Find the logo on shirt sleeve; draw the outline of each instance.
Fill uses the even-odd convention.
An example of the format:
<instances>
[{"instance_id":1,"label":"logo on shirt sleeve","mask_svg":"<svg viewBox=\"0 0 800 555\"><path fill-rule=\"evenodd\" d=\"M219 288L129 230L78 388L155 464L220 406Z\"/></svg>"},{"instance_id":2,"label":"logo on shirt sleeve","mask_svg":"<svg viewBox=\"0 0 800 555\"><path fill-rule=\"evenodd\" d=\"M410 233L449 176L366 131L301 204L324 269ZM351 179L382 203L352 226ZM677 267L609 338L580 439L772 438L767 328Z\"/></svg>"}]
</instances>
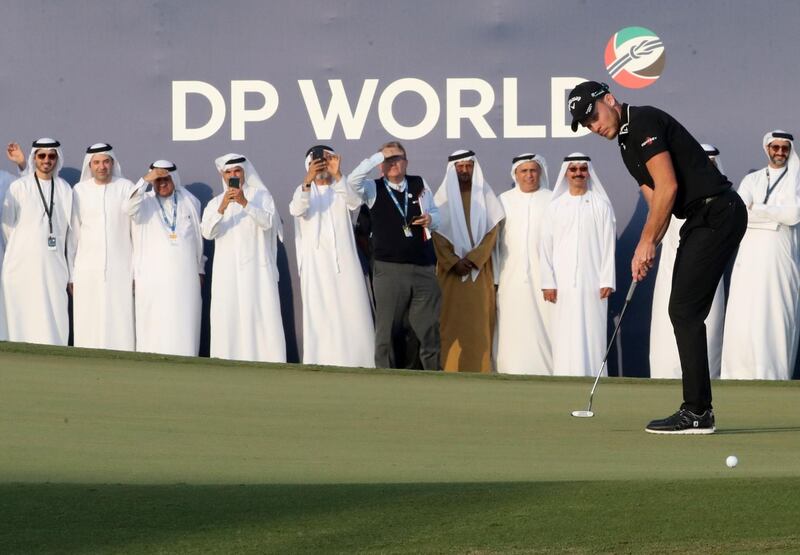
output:
<instances>
[{"instance_id":1,"label":"logo on shirt sleeve","mask_svg":"<svg viewBox=\"0 0 800 555\"><path fill-rule=\"evenodd\" d=\"M656 142L658 138L657 136L651 136L653 137L648 137L642 142L640 146L643 148L650 146Z\"/></svg>"}]
</instances>

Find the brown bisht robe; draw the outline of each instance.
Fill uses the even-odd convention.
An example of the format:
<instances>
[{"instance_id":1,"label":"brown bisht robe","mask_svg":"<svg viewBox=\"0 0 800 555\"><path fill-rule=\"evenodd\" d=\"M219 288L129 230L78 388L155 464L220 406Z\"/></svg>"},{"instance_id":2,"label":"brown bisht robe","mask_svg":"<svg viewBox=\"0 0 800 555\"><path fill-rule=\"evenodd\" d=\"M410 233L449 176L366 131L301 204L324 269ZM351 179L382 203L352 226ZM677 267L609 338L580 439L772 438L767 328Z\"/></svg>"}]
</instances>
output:
<instances>
[{"instance_id":1,"label":"brown bisht robe","mask_svg":"<svg viewBox=\"0 0 800 555\"><path fill-rule=\"evenodd\" d=\"M481 270L474 283L468 274L466 282L451 269L459 259L449 241L434 231L433 238L437 259L436 271L442 294L442 304L440 320L441 358L443 369L450 372L491 372L492 348L496 316L495 292L491 257L497 237L498 229L496 225L485 236L479 245L465 256ZM467 227L470 227L470 205L471 193L462 191L461 196Z\"/></svg>"}]
</instances>

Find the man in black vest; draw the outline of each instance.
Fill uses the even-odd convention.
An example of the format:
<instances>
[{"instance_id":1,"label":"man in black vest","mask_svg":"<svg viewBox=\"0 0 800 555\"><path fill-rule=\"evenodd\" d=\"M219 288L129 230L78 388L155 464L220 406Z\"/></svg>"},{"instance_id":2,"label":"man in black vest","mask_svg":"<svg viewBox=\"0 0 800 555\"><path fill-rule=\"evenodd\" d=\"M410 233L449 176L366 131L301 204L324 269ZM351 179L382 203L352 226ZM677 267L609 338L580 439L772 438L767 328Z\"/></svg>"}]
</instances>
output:
<instances>
[{"instance_id":1,"label":"man in black vest","mask_svg":"<svg viewBox=\"0 0 800 555\"><path fill-rule=\"evenodd\" d=\"M435 275L435 256L429 233L438 227L439 213L433 201L432 192L422 177L406 174L407 162L406 151L398 141L385 143L378 152L360 163L347 178L348 185L359 195L370 210L374 256L373 285L376 309L375 365L379 368L397 367L392 346L392 335L403 327L404 314L408 313L408 320L420 343L420 357L424 370L435 370L439 368L440 341L439 336L440 292ZM368 174L380 165L381 176L376 179L368 179Z\"/></svg>"},{"instance_id":2,"label":"man in black vest","mask_svg":"<svg viewBox=\"0 0 800 555\"><path fill-rule=\"evenodd\" d=\"M709 434L715 431L708 360L705 324L718 284L726 267L733 257L746 229L747 211L741 199L731 188L731 184L709 159L702 147L682 125L668 114L654 107L621 105L604 84L587 80L571 90L568 102L574 131L581 125L610 140L617 139L625 166L636 181L649 207L649 212L631 263L632 276L635 281L643 280L653 266L657 247L669 225L671 213L685 221L680 230L680 241L675 260L669 312L675 334L682 368L684 401L679 410L670 417L649 422L646 432L665 434Z\"/></svg>"}]
</instances>

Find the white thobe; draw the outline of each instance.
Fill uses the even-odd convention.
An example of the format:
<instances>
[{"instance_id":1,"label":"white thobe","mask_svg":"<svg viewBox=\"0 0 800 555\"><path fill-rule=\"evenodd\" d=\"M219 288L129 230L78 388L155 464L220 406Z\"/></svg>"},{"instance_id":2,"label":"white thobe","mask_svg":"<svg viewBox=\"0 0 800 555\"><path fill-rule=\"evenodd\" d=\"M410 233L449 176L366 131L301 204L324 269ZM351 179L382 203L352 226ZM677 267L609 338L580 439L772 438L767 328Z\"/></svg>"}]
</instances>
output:
<instances>
[{"instance_id":1,"label":"white thobe","mask_svg":"<svg viewBox=\"0 0 800 555\"><path fill-rule=\"evenodd\" d=\"M136 188L136 193L126 204L126 209L133 219L136 351L189 356L197 356L199 349L201 317L201 292L199 274L204 274L204 257L199 215L201 203L184 188L176 189L175 196L161 200L168 221L172 220L174 198L178 200L176 230L177 239L173 242L169 237L170 231L163 220L159 202L153 191L144 192L146 184L141 179Z\"/></svg>"},{"instance_id":2,"label":"white thobe","mask_svg":"<svg viewBox=\"0 0 800 555\"><path fill-rule=\"evenodd\" d=\"M232 201L222 215L218 210L224 193L217 196L208 203L203 214L202 229L204 237L215 242L212 272L210 322L210 356L218 358L236 360L286 362L286 348L278 286L279 274L276 260L279 217L273 203L262 189L245 184L243 190L247 203L246 208Z\"/></svg>"},{"instance_id":3,"label":"white thobe","mask_svg":"<svg viewBox=\"0 0 800 555\"><path fill-rule=\"evenodd\" d=\"M2 220L2 212L5 195L10 185L17 177L0 169L0 223ZM0 342L8 339L8 334L5 316L5 310L2 292L2 286L0 281ZM2 279L2 269L5 250L5 244L4 233L0 230L0 280Z\"/></svg>"},{"instance_id":4,"label":"white thobe","mask_svg":"<svg viewBox=\"0 0 800 555\"><path fill-rule=\"evenodd\" d=\"M70 251L74 251L74 261L72 267L74 344L78 347L98 348L130 351L135 350L132 252L131 229L131 218L124 209L134 187L133 183L126 179L116 179L105 185L98 184L91 178L77 184L73 190L72 238Z\"/></svg>"},{"instance_id":5,"label":"white thobe","mask_svg":"<svg viewBox=\"0 0 800 555\"><path fill-rule=\"evenodd\" d=\"M770 195L767 204L763 204L767 186L766 171L760 170L744 177L738 191L748 208L748 226L739 248L733 268L725 323L721 378L726 379L791 379L794 368L798 345L798 325L800 321L798 294L800 287L800 225L800 202L795 193L797 186L787 175ZM770 169L770 179L772 183L783 171Z\"/></svg>"},{"instance_id":6,"label":"white thobe","mask_svg":"<svg viewBox=\"0 0 800 555\"><path fill-rule=\"evenodd\" d=\"M0 221L2 221L2 212L5 195L11 183L17 179L17 177L5 171L0 170ZM5 249L5 243L4 234L0 232L0 271L1 273Z\"/></svg>"},{"instance_id":7,"label":"white thobe","mask_svg":"<svg viewBox=\"0 0 800 555\"><path fill-rule=\"evenodd\" d=\"M497 372L511 374L552 375L553 369L550 330L552 305L543 299L538 248L544 216L553 192L544 188L531 193L524 193L516 187L499 195L506 217L498 236L494 266L497 276L497 319L495 337L495 365Z\"/></svg>"},{"instance_id":8,"label":"white thobe","mask_svg":"<svg viewBox=\"0 0 800 555\"><path fill-rule=\"evenodd\" d=\"M69 271L66 254L72 203L72 190L65 180L54 177L54 206L52 216L53 235L56 239L56 247L51 251L48 246L49 227L47 215L33 173L12 182L5 196L2 214L2 230L6 243L6 249L0 282L5 308L8 339L12 341L58 345L67 345L69 333L68 298L66 288L69 281ZM49 180L40 180L42 194L49 209L51 184Z\"/></svg>"},{"instance_id":9,"label":"white thobe","mask_svg":"<svg viewBox=\"0 0 800 555\"><path fill-rule=\"evenodd\" d=\"M662 241L657 274L653 293L650 336L650 377L678 379L682 377L681 366L673 328L668 313L668 304L671 291L674 266L679 240L679 231L684 222L673 215L669 227ZM710 376L715 379L720 377L724 315L724 286L720 279L709 314L705 319Z\"/></svg>"},{"instance_id":10,"label":"white thobe","mask_svg":"<svg viewBox=\"0 0 800 555\"><path fill-rule=\"evenodd\" d=\"M540 254L542 289L557 289L557 301L553 307L551 331L553 351L553 375L586 376L595 374L601 366L607 339L607 299L600 299L600 288L615 288L615 224L611 204L590 189L584 195L573 196L568 193L562 194L549 204L541 230Z\"/></svg>"},{"instance_id":11,"label":"white thobe","mask_svg":"<svg viewBox=\"0 0 800 555\"><path fill-rule=\"evenodd\" d=\"M290 213L295 217L295 239L303 305L303 363L356 367L374 367L374 327L366 283L357 252L353 230L353 221L362 203L361 197L345 185L344 178L329 186L319 186L313 183L311 192L303 191L302 186L298 187L290 204Z\"/></svg>"}]
</instances>

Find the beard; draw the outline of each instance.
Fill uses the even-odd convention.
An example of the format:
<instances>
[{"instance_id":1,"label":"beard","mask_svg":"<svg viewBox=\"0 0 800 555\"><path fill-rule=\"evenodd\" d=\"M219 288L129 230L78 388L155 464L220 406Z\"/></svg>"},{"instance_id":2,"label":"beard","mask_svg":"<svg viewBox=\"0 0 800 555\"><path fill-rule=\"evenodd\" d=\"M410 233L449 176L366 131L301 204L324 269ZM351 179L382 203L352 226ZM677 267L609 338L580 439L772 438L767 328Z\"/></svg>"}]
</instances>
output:
<instances>
[{"instance_id":1,"label":"beard","mask_svg":"<svg viewBox=\"0 0 800 555\"><path fill-rule=\"evenodd\" d=\"M317 174L315 177L316 180L325 181L330 181L331 177L331 175L328 171L324 171Z\"/></svg>"},{"instance_id":2,"label":"beard","mask_svg":"<svg viewBox=\"0 0 800 555\"><path fill-rule=\"evenodd\" d=\"M784 167L787 162L788 158L784 157L785 158L780 158L776 156L771 156L770 160L773 165L777 167Z\"/></svg>"}]
</instances>

